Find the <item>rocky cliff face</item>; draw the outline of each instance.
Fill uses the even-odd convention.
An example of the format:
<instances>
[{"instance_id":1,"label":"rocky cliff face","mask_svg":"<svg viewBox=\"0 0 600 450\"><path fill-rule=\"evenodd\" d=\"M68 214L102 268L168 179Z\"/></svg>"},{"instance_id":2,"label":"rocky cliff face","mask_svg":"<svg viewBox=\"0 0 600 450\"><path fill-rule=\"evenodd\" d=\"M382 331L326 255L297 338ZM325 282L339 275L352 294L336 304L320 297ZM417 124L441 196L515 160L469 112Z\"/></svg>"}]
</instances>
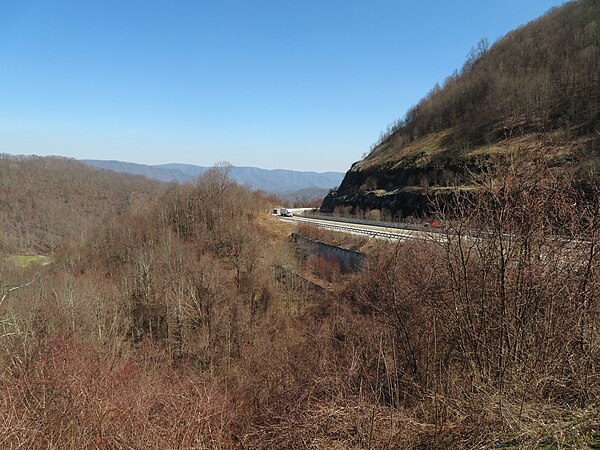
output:
<instances>
[{"instance_id":1,"label":"rocky cliff face","mask_svg":"<svg viewBox=\"0 0 600 450\"><path fill-rule=\"evenodd\" d=\"M435 179L439 174L436 169L404 169L388 171L381 168L363 170L353 167L346 175L338 190L327 195L323 202L321 210L325 212L343 211L352 214L375 209L386 211L402 217L413 215L421 216L427 213L428 205L428 189L419 183L425 183L424 180Z\"/></svg>"},{"instance_id":2,"label":"rocky cliff face","mask_svg":"<svg viewBox=\"0 0 600 450\"><path fill-rule=\"evenodd\" d=\"M351 214L356 214L372 210L379 210L385 214L397 218L429 216L432 212L432 204L449 196L453 189L467 184L471 173L478 171L492 163L489 157L481 155L461 158L431 158L423 154L403 159L400 164L369 165L367 161L361 161L354 164L346 174L338 190L327 195L322 204L321 211L330 213L336 211Z\"/></svg>"},{"instance_id":3,"label":"rocky cliff face","mask_svg":"<svg viewBox=\"0 0 600 450\"><path fill-rule=\"evenodd\" d=\"M580 180L582 189L600 183L600 152L597 139L585 137L546 141L547 135L537 135L502 142L498 144L477 147L460 155L451 151L440 151L428 155L424 153L405 157L390 163L376 163L370 158L355 163L346 174L339 188L325 197L320 211L330 213L359 214L378 209L383 215L400 219L411 216L416 218L429 217L435 212L436 205L448 204L456 190L474 192L473 179L483 172L492 172L501 164L506 164L511 155L517 155L520 161L535 165L535 160L541 155L548 167L561 171L567 171Z\"/></svg>"}]
</instances>

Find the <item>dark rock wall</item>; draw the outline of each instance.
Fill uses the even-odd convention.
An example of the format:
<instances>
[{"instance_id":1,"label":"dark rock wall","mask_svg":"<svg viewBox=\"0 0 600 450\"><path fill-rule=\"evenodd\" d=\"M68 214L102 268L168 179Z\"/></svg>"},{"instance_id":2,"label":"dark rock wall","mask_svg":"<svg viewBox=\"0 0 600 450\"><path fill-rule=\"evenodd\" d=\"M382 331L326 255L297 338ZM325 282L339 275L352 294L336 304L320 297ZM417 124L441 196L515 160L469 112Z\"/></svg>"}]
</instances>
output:
<instances>
[{"instance_id":1,"label":"dark rock wall","mask_svg":"<svg viewBox=\"0 0 600 450\"><path fill-rule=\"evenodd\" d=\"M373 169L361 170L355 165L346 175L338 190L327 195L321 206L321 212L332 213L337 207L343 207L353 214L374 209L385 210L394 217L401 217L414 216L421 217L431 215L431 201L434 195L438 201L450 196L448 191L435 193L428 188L437 187L454 186L464 184L468 178L470 170L480 170L485 161L473 159L460 161L452 159L443 161L439 161L422 167L405 167L390 169L379 167Z\"/></svg>"}]
</instances>

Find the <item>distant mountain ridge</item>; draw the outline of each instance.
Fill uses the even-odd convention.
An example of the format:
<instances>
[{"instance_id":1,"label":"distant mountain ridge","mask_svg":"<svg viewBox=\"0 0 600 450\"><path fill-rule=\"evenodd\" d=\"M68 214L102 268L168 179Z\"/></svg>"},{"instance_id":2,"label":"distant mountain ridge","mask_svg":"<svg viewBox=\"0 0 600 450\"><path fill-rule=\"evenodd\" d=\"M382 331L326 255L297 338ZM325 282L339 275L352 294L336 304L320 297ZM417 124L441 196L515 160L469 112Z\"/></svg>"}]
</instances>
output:
<instances>
[{"instance_id":1,"label":"distant mountain ridge","mask_svg":"<svg viewBox=\"0 0 600 450\"><path fill-rule=\"evenodd\" d=\"M310 188L315 189L325 190L337 187L342 181L344 174L340 172L310 172L279 169L265 169L253 167L240 167L232 166L231 171L231 178L239 184L246 185L254 189L285 196L289 196L301 190L305 190ZM173 163L158 165L149 165L110 160L95 160L85 159L80 162L92 167L123 173L140 175L166 182L185 182L192 181L206 171L209 167L186 164Z\"/></svg>"}]
</instances>

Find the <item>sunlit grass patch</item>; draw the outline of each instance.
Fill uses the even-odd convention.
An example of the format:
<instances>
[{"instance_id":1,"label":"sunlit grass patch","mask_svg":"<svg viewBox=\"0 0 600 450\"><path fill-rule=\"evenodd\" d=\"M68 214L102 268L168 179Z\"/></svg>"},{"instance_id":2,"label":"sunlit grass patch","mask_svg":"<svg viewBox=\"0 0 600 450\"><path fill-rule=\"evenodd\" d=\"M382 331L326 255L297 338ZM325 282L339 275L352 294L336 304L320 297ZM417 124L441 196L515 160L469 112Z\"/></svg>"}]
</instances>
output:
<instances>
[{"instance_id":1,"label":"sunlit grass patch","mask_svg":"<svg viewBox=\"0 0 600 450\"><path fill-rule=\"evenodd\" d=\"M14 255L6 258L6 261L11 265L15 267L24 268L37 264L42 265L46 265L51 262L51 258L47 256L39 255Z\"/></svg>"}]
</instances>

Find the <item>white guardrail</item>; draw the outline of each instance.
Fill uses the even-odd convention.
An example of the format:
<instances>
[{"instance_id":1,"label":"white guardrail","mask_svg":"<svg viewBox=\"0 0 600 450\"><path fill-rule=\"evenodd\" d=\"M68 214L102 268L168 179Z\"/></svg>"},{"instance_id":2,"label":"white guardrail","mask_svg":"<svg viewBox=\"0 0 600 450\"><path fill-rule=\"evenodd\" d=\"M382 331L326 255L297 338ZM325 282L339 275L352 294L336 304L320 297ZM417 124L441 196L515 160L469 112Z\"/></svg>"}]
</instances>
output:
<instances>
[{"instance_id":1,"label":"white guardrail","mask_svg":"<svg viewBox=\"0 0 600 450\"><path fill-rule=\"evenodd\" d=\"M281 220L298 223L308 223L318 227L350 233L362 235L382 238L394 240L417 239L425 239L425 236L417 235L410 233L418 230L408 230L399 228L395 228L395 232L384 230L377 230L369 228L355 227L345 225L341 225L338 223L326 223L329 221L333 222L335 220L332 219L305 217L301 215L298 217L292 217L280 218ZM367 226L376 226L370 224ZM400 232L404 230L404 234Z\"/></svg>"},{"instance_id":2,"label":"white guardrail","mask_svg":"<svg viewBox=\"0 0 600 450\"><path fill-rule=\"evenodd\" d=\"M433 240L438 242L445 241L449 235L455 234L454 232L441 228L426 227L413 224L381 222L375 226L376 222L358 219L355 221L345 218L321 217L317 215L306 215L301 213L296 217L292 217L291 220L297 223L309 223L316 226L340 231L396 240ZM559 241L568 247L575 247L583 245L588 247L592 245L591 241L557 236L553 238ZM490 237L491 232L480 231L474 232L462 232L471 239L481 239ZM338 224L345 223L373 227L383 228L383 230L377 230L370 228L364 228L348 226ZM390 228L395 231L384 230L385 228ZM510 239L510 234L503 234Z\"/></svg>"}]
</instances>

